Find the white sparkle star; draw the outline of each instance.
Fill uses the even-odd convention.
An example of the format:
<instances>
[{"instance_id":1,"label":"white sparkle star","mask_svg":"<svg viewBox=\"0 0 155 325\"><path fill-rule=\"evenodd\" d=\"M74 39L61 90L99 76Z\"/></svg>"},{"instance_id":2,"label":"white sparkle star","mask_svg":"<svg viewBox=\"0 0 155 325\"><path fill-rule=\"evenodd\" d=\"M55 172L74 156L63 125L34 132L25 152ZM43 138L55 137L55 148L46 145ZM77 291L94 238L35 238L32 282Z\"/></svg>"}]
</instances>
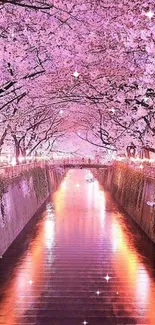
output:
<instances>
[{"instance_id":1,"label":"white sparkle star","mask_svg":"<svg viewBox=\"0 0 155 325\"><path fill-rule=\"evenodd\" d=\"M106 277L104 277L106 280L108 282L110 278L107 273Z\"/></svg>"},{"instance_id":2,"label":"white sparkle star","mask_svg":"<svg viewBox=\"0 0 155 325\"><path fill-rule=\"evenodd\" d=\"M32 279L31 281L30 279L29 284L32 285L33 283Z\"/></svg>"},{"instance_id":3,"label":"white sparkle star","mask_svg":"<svg viewBox=\"0 0 155 325\"><path fill-rule=\"evenodd\" d=\"M152 10L150 10L146 12L145 15L147 17L150 19L152 19L154 15L154 11L153 13Z\"/></svg>"},{"instance_id":4,"label":"white sparkle star","mask_svg":"<svg viewBox=\"0 0 155 325\"><path fill-rule=\"evenodd\" d=\"M98 295L100 295L100 291L99 290L95 293Z\"/></svg>"},{"instance_id":5,"label":"white sparkle star","mask_svg":"<svg viewBox=\"0 0 155 325\"><path fill-rule=\"evenodd\" d=\"M80 186L80 184L76 184L76 187L79 188Z\"/></svg>"},{"instance_id":6,"label":"white sparkle star","mask_svg":"<svg viewBox=\"0 0 155 325\"><path fill-rule=\"evenodd\" d=\"M88 323L86 320L82 323L85 325L89 324Z\"/></svg>"},{"instance_id":7,"label":"white sparkle star","mask_svg":"<svg viewBox=\"0 0 155 325\"><path fill-rule=\"evenodd\" d=\"M147 103L148 98L149 99L146 95L144 98L145 103L146 101Z\"/></svg>"},{"instance_id":8,"label":"white sparkle star","mask_svg":"<svg viewBox=\"0 0 155 325\"><path fill-rule=\"evenodd\" d=\"M73 76L76 78L78 78L79 74L77 71L74 71Z\"/></svg>"}]
</instances>

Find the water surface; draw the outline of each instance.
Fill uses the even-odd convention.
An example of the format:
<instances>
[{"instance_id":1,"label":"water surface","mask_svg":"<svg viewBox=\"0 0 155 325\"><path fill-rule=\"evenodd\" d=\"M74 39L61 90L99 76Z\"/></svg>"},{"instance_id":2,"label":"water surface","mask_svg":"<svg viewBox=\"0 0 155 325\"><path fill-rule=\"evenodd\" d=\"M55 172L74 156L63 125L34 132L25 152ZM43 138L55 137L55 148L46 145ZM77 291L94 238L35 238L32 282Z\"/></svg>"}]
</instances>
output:
<instances>
[{"instance_id":1,"label":"water surface","mask_svg":"<svg viewBox=\"0 0 155 325\"><path fill-rule=\"evenodd\" d=\"M117 324L139 324L155 325L155 246L138 227L130 217L121 212L116 203L101 187L97 181L91 183L87 182L89 170L70 170L57 191L48 203L42 212L35 216L0 261L0 325L26 324L47 325L67 325L88 324L92 325Z\"/></svg>"}]
</instances>

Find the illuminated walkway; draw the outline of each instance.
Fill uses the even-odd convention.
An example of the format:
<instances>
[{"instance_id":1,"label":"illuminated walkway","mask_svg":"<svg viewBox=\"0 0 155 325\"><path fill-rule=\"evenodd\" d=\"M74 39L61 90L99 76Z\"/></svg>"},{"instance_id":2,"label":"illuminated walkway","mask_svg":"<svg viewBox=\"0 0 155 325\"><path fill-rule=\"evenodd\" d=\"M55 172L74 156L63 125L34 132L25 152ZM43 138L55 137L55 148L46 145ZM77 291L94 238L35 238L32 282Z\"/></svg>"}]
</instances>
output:
<instances>
[{"instance_id":1,"label":"illuminated walkway","mask_svg":"<svg viewBox=\"0 0 155 325\"><path fill-rule=\"evenodd\" d=\"M133 324L148 324L155 325L155 247L138 228L131 219L119 212L116 205L111 198L100 189L97 181L90 183L86 182L87 170L70 170L54 197L55 210L54 215L49 204L44 212L34 218L16 241L0 261L0 325L28 324L47 325L71 325L84 324L88 325Z\"/></svg>"}]
</instances>

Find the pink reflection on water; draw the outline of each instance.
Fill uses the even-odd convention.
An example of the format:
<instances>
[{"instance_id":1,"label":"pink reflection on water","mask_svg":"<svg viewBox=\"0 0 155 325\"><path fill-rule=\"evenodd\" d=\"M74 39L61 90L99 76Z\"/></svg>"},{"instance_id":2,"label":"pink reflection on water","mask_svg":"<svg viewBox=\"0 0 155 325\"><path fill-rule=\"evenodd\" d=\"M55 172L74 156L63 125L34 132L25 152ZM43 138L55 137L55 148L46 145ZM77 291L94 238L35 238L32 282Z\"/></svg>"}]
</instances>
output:
<instances>
[{"instance_id":1,"label":"pink reflection on water","mask_svg":"<svg viewBox=\"0 0 155 325\"><path fill-rule=\"evenodd\" d=\"M112 307L115 311L116 316L125 313L134 319L141 316L146 320L147 324L155 325L155 279L151 277L151 269L149 265L144 263L143 256L143 251L139 252L136 247L134 230L128 228L123 214L117 211L114 202L110 199L108 194L101 190L97 181L91 183L87 183L85 177L87 172L83 170L75 170L68 173L57 191L54 195L54 211L50 210L50 206L42 215L42 217L37 226L37 232L34 238L30 241L30 245L20 259L13 273L13 276L8 285L6 285L5 296L0 306L4 319L4 325L13 325L17 318L23 315L29 310L33 311L33 306L38 307L38 300L44 291L48 297L48 291L51 290L51 296L55 294L55 290L66 297L68 288L70 288L71 296L77 295L80 302L81 296L80 289L87 293L87 306L89 306L89 301L92 293L101 292L99 301L97 307L100 312L103 312L106 307L105 301L110 301ZM67 282L67 276L69 276L71 271L72 280ZM57 284L56 289L52 289L56 278ZM66 299L65 303L68 309L70 302ZM108 273L109 279L105 285L105 278ZM57 305L58 310L61 314L61 305ZM81 184L79 188L75 186L77 183ZM74 291L72 291L72 285L74 285ZM31 285L29 281L33 281Z\"/></svg>"}]
</instances>

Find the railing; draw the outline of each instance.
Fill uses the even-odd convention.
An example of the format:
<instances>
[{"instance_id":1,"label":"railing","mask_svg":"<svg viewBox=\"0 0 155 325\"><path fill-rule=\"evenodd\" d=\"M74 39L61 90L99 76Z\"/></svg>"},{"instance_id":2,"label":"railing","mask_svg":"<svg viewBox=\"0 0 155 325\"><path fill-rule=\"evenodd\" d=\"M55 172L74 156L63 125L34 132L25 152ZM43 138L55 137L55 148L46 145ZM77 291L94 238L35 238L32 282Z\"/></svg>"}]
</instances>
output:
<instances>
[{"instance_id":1,"label":"railing","mask_svg":"<svg viewBox=\"0 0 155 325\"><path fill-rule=\"evenodd\" d=\"M52 164L63 165L67 165L71 164L75 165L86 164L90 165L91 164L101 164L101 161L93 159L87 158L68 158L64 159L60 159L51 161L54 163Z\"/></svg>"},{"instance_id":2,"label":"railing","mask_svg":"<svg viewBox=\"0 0 155 325\"><path fill-rule=\"evenodd\" d=\"M28 171L33 168L38 167L38 166L43 167L45 166L45 162L43 161L39 161L41 162L34 162L22 164L17 165L13 166L8 166L0 167L0 176L3 177L7 178L11 178L15 177L19 175L25 171Z\"/></svg>"},{"instance_id":3,"label":"railing","mask_svg":"<svg viewBox=\"0 0 155 325\"><path fill-rule=\"evenodd\" d=\"M87 159L83 159L76 158L78 159L62 159L52 160L54 159L48 160L43 160L31 162L21 163L17 165L13 166L11 165L1 166L0 169L0 176L3 177L7 178L11 178L15 177L19 175L23 172L25 171L29 171L31 169L39 166L43 168L46 165L53 167L56 166L62 166L69 165L69 164L77 166L81 164L89 164L87 165L94 164L99 164L99 161Z\"/></svg>"},{"instance_id":4,"label":"railing","mask_svg":"<svg viewBox=\"0 0 155 325\"><path fill-rule=\"evenodd\" d=\"M7 178L11 178L15 177L19 175L23 172L39 166L43 168L46 165L53 167L56 166L60 166L61 167L67 165L71 165L75 166L86 165L90 166L93 165L105 166L105 164L101 163L99 160L79 158L73 159L62 159L52 160L54 159L48 160L42 160L24 163L22 163L18 165L12 166L13 165L1 166L0 169L0 176L3 177ZM141 164L135 163L125 162L119 162L123 167L123 165L127 165L137 170L138 169L142 171L147 177L155 178L155 165L153 164Z\"/></svg>"}]
</instances>

